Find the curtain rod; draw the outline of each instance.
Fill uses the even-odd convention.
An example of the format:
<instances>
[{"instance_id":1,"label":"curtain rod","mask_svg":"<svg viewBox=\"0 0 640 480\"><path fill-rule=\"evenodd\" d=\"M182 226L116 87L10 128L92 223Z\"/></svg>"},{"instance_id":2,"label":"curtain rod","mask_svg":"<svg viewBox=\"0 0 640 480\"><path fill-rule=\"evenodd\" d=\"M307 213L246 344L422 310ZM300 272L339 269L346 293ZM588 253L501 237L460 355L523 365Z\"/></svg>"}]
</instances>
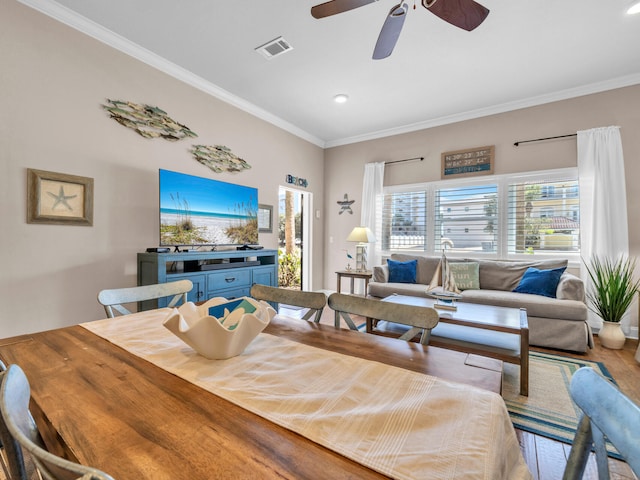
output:
<instances>
[{"instance_id":1,"label":"curtain rod","mask_svg":"<svg viewBox=\"0 0 640 480\"><path fill-rule=\"evenodd\" d=\"M406 159L391 161L384 161L385 165L391 164L417 160L422 161L424 160L424 157L413 157L415 158L410 158Z\"/></svg>"},{"instance_id":2,"label":"curtain rod","mask_svg":"<svg viewBox=\"0 0 640 480\"><path fill-rule=\"evenodd\" d=\"M550 137L541 138L529 140L515 142L513 145L517 147L518 145L522 143L535 142L554 139L577 136L578 135L574 133L574 134L563 135Z\"/></svg>"}]
</instances>

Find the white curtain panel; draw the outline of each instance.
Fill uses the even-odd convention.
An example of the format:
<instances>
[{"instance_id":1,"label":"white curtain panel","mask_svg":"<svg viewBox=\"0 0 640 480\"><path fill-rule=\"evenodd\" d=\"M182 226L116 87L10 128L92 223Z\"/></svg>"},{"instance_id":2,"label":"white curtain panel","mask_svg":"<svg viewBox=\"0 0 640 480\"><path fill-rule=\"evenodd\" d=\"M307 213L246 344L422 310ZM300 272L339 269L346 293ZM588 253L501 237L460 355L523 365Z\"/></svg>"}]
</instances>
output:
<instances>
[{"instance_id":1,"label":"white curtain panel","mask_svg":"<svg viewBox=\"0 0 640 480\"><path fill-rule=\"evenodd\" d=\"M624 160L619 126L611 126L577 132L577 160L579 175L580 201L580 231L581 253L583 260L588 263L593 256L615 259L621 256L628 256L629 250ZM601 319L589 311L589 323L598 329L602 324ZM584 265L581 265L581 274L587 289L591 285ZM628 314L622 323L624 330L628 333L630 319Z\"/></svg>"},{"instance_id":2,"label":"white curtain panel","mask_svg":"<svg viewBox=\"0 0 640 480\"><path fill-rule=\"evenodd\" d=\"M363 187L361 215L361 225L369 228L374 234L376 238L376 242L368 247L368 255L367 268L370 270L374 266L381 264L382 259L381 254L381 244L382 220L381 216L383 192L384 170L385 162L373 162L365 164Z\"/></svg>"}]
</instances>

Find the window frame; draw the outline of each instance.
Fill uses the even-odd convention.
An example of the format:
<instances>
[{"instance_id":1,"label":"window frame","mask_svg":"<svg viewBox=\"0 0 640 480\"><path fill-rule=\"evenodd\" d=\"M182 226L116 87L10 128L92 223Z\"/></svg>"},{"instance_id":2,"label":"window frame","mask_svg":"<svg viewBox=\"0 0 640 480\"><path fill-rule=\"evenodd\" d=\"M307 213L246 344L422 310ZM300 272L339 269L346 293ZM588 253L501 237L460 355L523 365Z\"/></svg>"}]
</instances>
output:
<instances>
[{"instance_id":1,"label":"window frame","mask_svg":"<svg viewBox=\"0 0 640 480\"><path fill-rule=\"evenodd\" d=\"M383 195L395 193L425 191L427 210L425 215L427 228L425 246L421 249L381 250L381 254L386 257L393 253L400 253L424 255L440 255L435 246L435 200L437 189L443 189L460 188L489 185L497 185L497 223L498 231L496 252L474 251L472 255L478 258L517 260L531 260L532 256L538 259L552 259L557 258L568 259L570 265L575 266L581 263L580 251L552 252L537 251L533 254L519 253L509 253L509 186L515 183L553 181L554 176L561 180L569 178L578 180L578 167L568 167L566 168L510 174L493 175L408 184L385 186L383 190ZM453 257L468 257L471 253L450 251L446 255ZM378 216L383 215L380 209ZM378 202L380 206L384 202Z\"/></svg>"}]
</instances>

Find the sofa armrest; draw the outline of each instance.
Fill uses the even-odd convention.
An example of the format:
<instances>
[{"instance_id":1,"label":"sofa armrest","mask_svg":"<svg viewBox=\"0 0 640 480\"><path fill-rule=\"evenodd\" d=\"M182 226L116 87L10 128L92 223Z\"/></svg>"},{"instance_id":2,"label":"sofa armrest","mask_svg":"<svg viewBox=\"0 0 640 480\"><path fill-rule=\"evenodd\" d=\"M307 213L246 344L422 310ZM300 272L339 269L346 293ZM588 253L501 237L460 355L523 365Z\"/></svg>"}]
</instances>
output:
<instances>
[{"instance_id":1,"label":"sofa armrest","mask_svg":"<svg viewBox=\"0 0 640 480\"><path fill-rule=\"evenodd\" d=\"M372 281L382 283L388 283L389 279L389 271L387 265L381 265L379 266L373 266L373 272Z\"/></svg>"},{"instance_id":2,"label":"sofa armrest","mask_svg":"<svg viewBox=\"0 0 640 480\"><path fill-rule=\"evenodd\" d=\"M585 301L585 290L583 281L578 277L565 271L561 277L556 292L556 298L567 300L575 300L583 302Z\"/></svg>"}]
</instances>

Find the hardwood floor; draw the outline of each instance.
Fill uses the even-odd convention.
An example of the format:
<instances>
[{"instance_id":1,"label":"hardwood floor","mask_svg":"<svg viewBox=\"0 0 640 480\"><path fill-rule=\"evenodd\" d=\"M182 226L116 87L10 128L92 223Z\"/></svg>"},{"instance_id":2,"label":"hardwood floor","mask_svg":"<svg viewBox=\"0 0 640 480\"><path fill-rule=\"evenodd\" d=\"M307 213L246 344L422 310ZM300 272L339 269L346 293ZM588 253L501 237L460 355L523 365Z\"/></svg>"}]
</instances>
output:
<instances>
[{"instance_id":1,"label":"hardwood floor","mask_svg":"<svg viewBox=\"0 0 640 480\"><path fill-rule=\"evenodd\" d=\"M612 350L602 347L596 335L594 348L585 354L574 354L567 352L532 347L533 350L564 355L594 361L603 362L624 394L640 406L640 365L634 359L635 352L638 347L638 340L627 339L623 350ZM550 480L561 479L570 450L569 445L516 429L523 455L533 475L535 480ZM626 463L621 461L609 459L610 474L612 479L637 479ZM582 479L587 480L598 480L595 458L592 454Z\"/></svg>"},{"instance_id":2,"label":"hardwood floor","mask_svg":"<svg viewBox=\"0 0 640 480\"><path fill-rule=\"evenodd\" d=\"M602 347L596 335L594 348L585 354L575 354L570 352L531 347L531 350L562 355L594 361L603 362L624 393L637 404L640 405L640 365L634 360L635 352L638 347L638 340L627 340L623 350L612 350ZM570 450L570 445L516 429L522 452L526 462L535 480L558 480L562 478L566 463ZM610 475L612 480L638 480L625 462L609 459ZM582 480L598 480L597 469L594 456L592 454ZM334 324L334 313L327 307L323 313L321 323ZM296 317L296 311L287 311L286 313Z\"/></svg>"}]
</instances>

